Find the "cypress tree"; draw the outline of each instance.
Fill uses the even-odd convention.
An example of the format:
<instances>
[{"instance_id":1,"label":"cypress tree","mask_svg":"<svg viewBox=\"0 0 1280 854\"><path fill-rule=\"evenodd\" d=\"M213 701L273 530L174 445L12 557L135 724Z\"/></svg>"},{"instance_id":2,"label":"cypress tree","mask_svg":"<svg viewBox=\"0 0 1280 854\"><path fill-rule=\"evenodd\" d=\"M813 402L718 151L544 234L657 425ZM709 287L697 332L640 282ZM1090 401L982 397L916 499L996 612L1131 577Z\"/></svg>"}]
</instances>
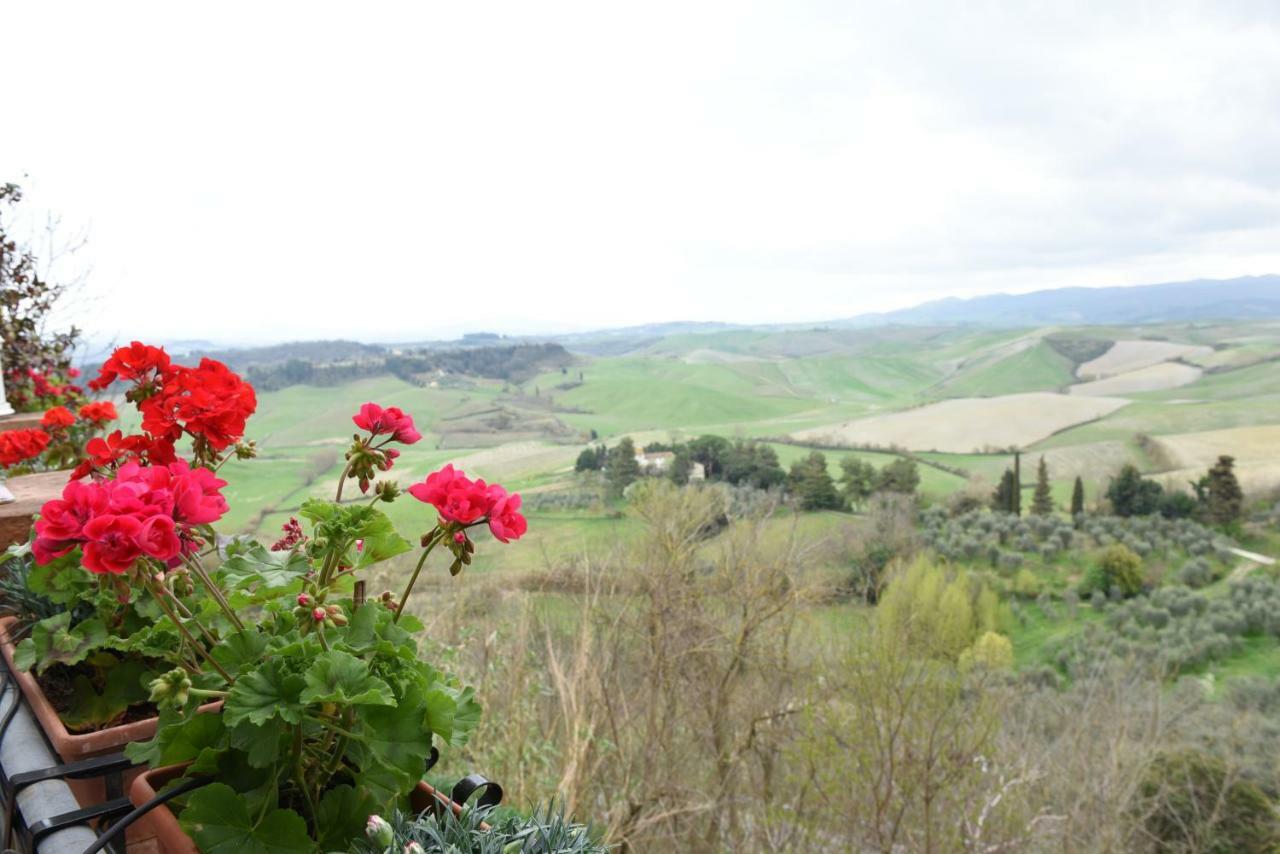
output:
<instances>
[{"instance_id":1,"label":"cypress tree","mask_svg":"<svg viewBox=\"0 0 1280 854\"><path fill-rule=\"evenodd\" d=\"M641 473L634 444L630 437L624 437L615 447L607 452L606 473L611 490L616 495L621 495L630 484L639 479Z\"/></svg>"},{"instance_id":2,"label":"cypress tree","mask_svg":"<svg viewBox=\"0 0 1280 854\"><path fill-rule=\"evenodd\" d=\"M1013 513L1015 475L1011 469L1006 469L1003 474L992 496L991 506L994 511L1004 513Z\"/></svg>"},{"instance_id":3,"label":"cypress tree","mask_svg":"<svg viewBox=\"0 0 1280 854\"><path fill-rule=\"evenodd\" d=\"M1073 518L1084 513L1084 488L1081 476L1076 476L1071 499L1071 513Z\"/></svg>"},{"instance_id":4,"label":"cypress tree","mask_svg":"<svg viewBox=\"0 0 1280 854\"><path fill-rule=\"evenodd\" d=\"M1021 516L1021 487L1020 464L1020 451L1015 451L1014 455L1013 486L1011 506L1011 511L1014 515Z\"/></svg>"},{"instance_id":5,"label":"cypress tree","mask_svg":"<svg viewBox=\"0 0 1280 854\"><path fill-rule=\"evenodd\" d=\"M1209 469L1205 493L1207 515L1211 522L1221 525L1229 525L1237 521L1242 515L1244 497L1243 492L1233 470L1234 458L1228 455L1221 455L1214 466Z\"/></svg>"},{"instance_id":6,"label":"cypress tree","mask_svg":"<svg viewBox=\"0 0 1280 854\"><path fill-rule=\"evenodd\" d=\"M1037 483L1035 488L1031 510L1032 514L1042 516L1050 515L1054 510L1046 460L1042 455L1039 460L1037 475Z\"/></svg>"}]
</instances>

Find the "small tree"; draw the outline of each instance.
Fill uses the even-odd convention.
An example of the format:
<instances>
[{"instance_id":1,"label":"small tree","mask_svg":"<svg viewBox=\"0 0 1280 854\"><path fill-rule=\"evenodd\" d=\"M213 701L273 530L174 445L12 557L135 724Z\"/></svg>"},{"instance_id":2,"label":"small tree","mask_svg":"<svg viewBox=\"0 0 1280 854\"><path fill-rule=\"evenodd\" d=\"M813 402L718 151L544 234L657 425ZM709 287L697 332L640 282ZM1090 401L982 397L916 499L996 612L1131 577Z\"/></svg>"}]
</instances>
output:
<instances>
[{"instance_id":1,"label":"small tree","mask_svg":"<svg viewBox=\"0 0 1280 854\"><path fill-rule=\"evenodd\" d=\"M1041 455L1038 466L1037 479L1031 510L1034 515L1045 516L1052 514L1054 509L1046 459Z\"/></svg>"},{"instance_id":2,"label":"small tree","mask_svg":"<svg viewBox=\"0 0 1280 854\"><path fill-rule=\"evenodd\" d=\"M912 460L905 458L899 458L885 465L880 471L877 478L875 489L880 492L891 492L910 495L916 492L920 482L920 478L916 463Z\"/></svg>"},{"instance_id":3,"label":"small tree","mask_svg":"<svg viewBox=\"0 0 1280 854\"><path fill-rule=\"evenodd\" d=\"M1143 478L1136 466L1127 463L1112 480L1108 487L1106 495L1116 515L1125 517L1149 515L1157 511L1163 490L1159 483Z\"/></svg>"},{"instance_id":4,"label":"small tree","mask_svg":"<svg viewBox=\"0 0 1280 854\"><path fill-rule=\"evenodd\" d=\"M616 495L621 495L629 485L639 479L641 473L633 440L629 437L624 437L614 448L609 450L607 454L606 475L612 492Z\"/></svg>"},{"instance_id":5,"label":"small tree","mask_svg":"<svg viewBox=\"0 0 1280 854\"><path fill-rule=\"evenodd\" d=\"M1244 495L1234 471L1234 457L1222 454L1214 466L1210 468L1206 476L1204 488L1206 516L1213 523L1226 526L1235 523L1242 517L1243 509Z\"/></svg>"},{"instance_id":6,"label":"small tree","mask_svg":"<svg viewBox=\"0 0 1280 854\"><path fill-rule=\"evenodd\" d=\"M1006 469L1001 478L992 496L991 505L994 511L1002 513L1015 513L1015 502L1016 480L1014 472L1010 469Z\"/></svg>"},{"instance_id":7,"label":"small tree","mask_svg":"<svg viewBox=\"0 0 1280 854\"><path fill-rule=\"evenodd\" d=\"M604 467L607 455L603 446L589 446L580 453L575 463L575 472L598 471Z\"/></svg>"},{"instance_id":8,"label":"small tree","mask_svg":"<svg viewBox=\"0 0 1280 854\"><path fill-rule=\"evenodd\" d=\"M1124 545L1113 544L1102 551L1086 577L1087 589L1107 591L1117 587L1124 596L1132 596L1141 591L1143 582L1141 557Z\"/></svg>"},{"instance_id":9,"label":"small tree","mask_svg":"<svg viewBox=\"0 0 1280 854\"><path fill-rule=\"evenodd\" d=\"M0 358L3 362L7 397L16 410L37 410L60 404L73 405L84 400L81 388L70 381L74 376L71 361L80 333L74 326L64 332L51 333L46 327L50 314L67 289L66 284L51 282L40 275L33 250L17 241L4 218L0 215ZM0 184L0 214L6 206L13 210L22 200L22 191L15 183Z\"/></svg>"},{"instance_id":10,"label":"small tree","mask_svg":"<svg viewBox=\"0 0 1280 854\"><path fill-rule=\"evenodd\" d=\"M1073 518L1082 515L1084 511L1085 495L1083 482L1081 477L1077 476L1074 483L1071 500L1071 514Z\"/></svg>"},{"instance_id":11,"label":"small tree","mask_svg":"<svg viewBox=\"0 0 1280 854\"><path fill-rule=\"evenodd\" d=\"M826 458L821 452L814 450L806 457L793 463L788 479L788 486L799 501L801 508L807 510L840 509L844 504L828 471Z\"/></svg>"},{"instance_id":12,"label":"small tree","mask_svg":"<svg viewBox=\"0 0 1280 854\"><path fill-rule=\"evenodd\" d=\"M874 493L877 474L875 467L870 463L850 454L841 460L842 475L840 481L842 492L852 507L856 509L862 507L865 501Z\"/></svg>"},{"instance_id":13,"label":"small tree","mask_svg":"<svg viewBox=\"0 0 1280 854\"><path fill-rule=\"evenodd\" d=\"M1015 451L1014 456L1013 479L1011 498L1011 512L1015 515L1021 516L1021 493L1022 487L1020 461L1020 452Z\"/></svg>"}]
</instances>

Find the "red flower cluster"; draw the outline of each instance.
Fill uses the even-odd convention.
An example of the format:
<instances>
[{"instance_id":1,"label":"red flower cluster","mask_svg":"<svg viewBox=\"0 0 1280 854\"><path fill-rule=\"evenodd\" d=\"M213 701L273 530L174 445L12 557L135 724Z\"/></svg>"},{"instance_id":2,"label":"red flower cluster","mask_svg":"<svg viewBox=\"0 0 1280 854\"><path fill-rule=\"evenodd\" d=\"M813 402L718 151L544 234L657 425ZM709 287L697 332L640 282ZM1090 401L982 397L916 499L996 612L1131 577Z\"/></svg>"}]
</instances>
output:
<instances>
[{"instance_id":1,"label":"red flower cluster","mask_svg":"<svg viewBox=\"0 0 1280 854\"><path fill-rule=\"evenodd\" d=\"M414 444L422 438L421 433L415 429L413 418L397 407L384 408L374 403L370 402L363 405L359 411L352 419L356 426L370 432L373 436L390 435L392 440L407 445Z\"/></svg>"},{"instance_id":2,"label":"red flower cluster","mask_svg":"<svg viewBox=\"0 0 1280 854\"><path fill-rule=\"evenodd\" d=\"M510 494L498 484L487 485L483 479L472 480L449 464L442 469L429 475L424 482L410 486L407 491L419 500L434 505L443 519L462 525L470 525L487 517L490 529L496 539L506 543L519 538L527 531L527 520L519 513L520 497L518 493Z\"/></svg>"},{"instance_id":3,"label":"red flower cluster","mask_svg":"<svg viewBox=\"0 0 1280 854\"><path fill-rule=\"evenodd\" d=\"M75 423L75 415L66 408L62 406L55 406L44 413L41 422L41 426L49 430L54 430L69 427Z\"/></svg>"},{"instance_id":4,"label":"red flower cluster","mask_svg":"<svg viewBox=\"0 0 1280 854\"><path fill-rule=\"evenodd\" d=\"M143 416L142 428L154 437L167 437L175 441L185 432L201 438L214 450L221 451L233 444L243 436L247 419L256 410L256 396L253 388L220 362L205 357L195 369L172 365L162 376L159 390L139 405Z\"/></svg>"},{"instance_id":5,"label":"red flower cluster","mask_svg":"<svg viewBox=\"0 0 1280 854\"><path fill-rule=\"evenodd\" d=\"M255 390L220 362L205 357L196 368L174 364L164 350L136 342L118 349L103 363L98 376L88 384L98 391L121 379L134 384L125 397L137 403L142 416L143 435L124 436L118 432L102 440L93 440L86 448L88 458L72 476L79 478L96 469L112 466L126 460L142 460L153 465L167 465L176 459L175 443L186 433L195 439L196 459L208 462L243 437L246 421L256 408ZM82 406L81 416L98 424L117 416L113 403L103 402Z\"/></svg>"},{"instance_id":6,"label":"red flower cluster","mask_svg":"<svg viewBox=\"0 0 1280 854\"><path fill-rule=\"evenodd\" d=\"M101 366L99 375L88 383L89 388L96 391L104 390L118 379L141 384L148 384L155 381L170 368L170 359L163 349L153 347L134 341L130 346L118 348Z\"/></svg>"},{"instance_id":7,"label":"red flower cluster","mask_svg":"<svg viewBox=\"0 0 1280 854\"><path fill-rule=\"evenodd\" d=\"M118 419L118 413L113 402L108 401L87 403L79 408L79 416L83 419L98 425Z\"/></svg>"},{"instance_id":8,"label":"red flower cluster","mask_svg":"<svg viewBox=\"0 0 1280 854\"><path fill-rule=\"evenodd\" d=\"M0 466L9 467L38 456L50 445L50 436L42 430L33 429L7 431L0 433Z\"/></svg>"},{"instance_id":9,"label":"red flower cluster","mask_svg":"<svg viewBox=\"0 0 1280 854\"><path fill-rule=\"evenodd\" d=\"M37 537L32 546L37 563L44 564L82 545L82 563L87 570L99 574L120 574L131 568L137 560L145 556L169 563L199 544L190 527L215 522L229 509L219 490L227 484L205 468L192 469L183 460L166 466L143 466L133 461L121 467L114 480L90 481L71 480L64 488L62 498L46 502L35 525Z\"/></svg>"}]
</instances>

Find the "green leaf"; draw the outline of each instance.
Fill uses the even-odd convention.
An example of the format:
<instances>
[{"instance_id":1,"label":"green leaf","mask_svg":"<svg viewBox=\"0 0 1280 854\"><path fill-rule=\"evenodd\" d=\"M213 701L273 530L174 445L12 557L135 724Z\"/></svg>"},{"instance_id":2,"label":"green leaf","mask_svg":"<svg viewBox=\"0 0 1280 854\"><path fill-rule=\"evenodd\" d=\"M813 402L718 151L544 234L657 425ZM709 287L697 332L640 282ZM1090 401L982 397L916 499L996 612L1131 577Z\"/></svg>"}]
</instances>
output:
<instances>
[{"instance_id":1,"label":"green leaf","mask_svg":"<svg viewBox=\"0 0 1280 854\"><path fill-rule=\"evenodd\" d=\"M261 662L269 643L269 636L258 631L245 629L233 633L224 638L212 651L213 658L233 676L237 676L242 668L256 666Z\"/></svg>"},{"instance_id":2,"label":"green leaf","mask_svg":"<svg viewBox=\"0 0 1280 854\"><path fill-rule=\"evenodd\" d=\"M37 657L34 641L31 637L27 637L20 642L15 649L14 656L14 665L19 671L28 672L35 665Z\"/></svg>"},{"instance_id":3,"label":"green leaf","mask_svg":"<svg viewBox=\"0 0 1280 854\"><path fill-rule=\"evenodd\" d=\"M197 790L189 796L187 807L181 813L181 823L204 854L290 854L315 851L315 844L308 835L305 820L293 810L275 809L255 824L250 815L245 801L234 789L222 783L214 783Z\"/></svg>"},{"instance_id":4,"label":"green leaf","mask_svg":"<svg viewBox=\"0 0 1280 854\"><path fill-rule=\"evenodd\" d=\"M381 806L369 792L357 790L346 784L337 786L325 793L317 808L318 841L320 850L328 852L348 850L354 839L362 838L365 825L369 816L378 812Z\"/></svg>"},{"instance_id":5,"label":"green leaf","mask_svg":"<svg viewBox=\"0 0 1280 854\"><path fill-rule=\"evenodd\" d=\"M147 742L137 742L127 745L125 749L126 756L136 762L142 762L156 767L195 760L207 752L218 752L225 748L224 740L225 730L222 716L215 713L188 713L186 717L176 710L166 709L160 712L156 737Z\"/></svg>"},{"instance_id":6,"label":"green leaf","mask_svg":"<svg viewBox=\"0 0 1280 854\"><path fill-rule=\"evenodd\" d=\"M424 726L425 706L421 696L405 696L396 707L372 706L361 710L356 733L361 740L352 744L350 749L366 762L371 761L400 773L400 793L407 791L424 773L426 760L431 751L431 730Z\"/></svg>"},{"instance_id":7,"label":"green leaf","mask_svg":"<svg viewBox=\"0 0 1280 854\"><path fill-rule=\"evenodd\" d=\"M30 590L57 604L71 606L83 600L91 598L97 583L94 576L83 569L80 562L81 554L80 549L76 548L71 552L44 565L33 564L27 577L27 585Z\"/></svg>"},{"instance_id":8,"label":"green leaf","mask_svg":"<svg viewBox=\"0 0 1280 854\"><path fill-rule=\"evenodd\" d=\"M268 591L284 592L301 579L311 568L310 562L304 554L288 551L272 552L260 543L254 543L222 563L219 572L228 589L235 591L249 591L260 595Z\"/></svg>"},{"instance_id":9,"label":"green leaf","mask_svg":"<svg viewBox=\"0 0 1280 854\"><path fill-rule=\"evenodd\" d=\"M34 624L30 638L37 670L40 674L54 664L74 665L82 661L95 650L101 648L108 637L104 623L96 618L83 621L74 627L70 627L71 612L63 612Z\"/></svg>"},{"instance_id":10,"label":"green leaf","mask_svg":"<svg viewBox=\"0 0 1280 854\"><path fill-rule=\"evenodd\" d=\"M370 674L368 664L355 656L338 650L329 650L315 660L305 674L306 688L299 697L303 703L328 702L361 705L395 705L396 701L390 687L382 680Z\"/></svg>"},{"instance_id":11,"label":"green leaf","mask_svg":"<svg viewBox=\"0 0 1280 854\"><path fill-rule=\"evenodd\" d=\"M144 687L144 678L149 676L150 671L142 661L131 659L122 661L109 654L103 653L96 657L106 661L99 661L99 673L104 679L104 690L99 693L93 681L83 674L74 676L70 707L60 713L61 720L73 731L100 727L116 720L132 705L147 700L149 691Z\"/></svg>"},{"instance_id":12,"label":"green leaf","mask_svg":"<svg viewBox=\"0 0 1280 854\"><path fill-rule=\"evenodd\" d=\"M245 753L249 765L255 768L265 768L276 762L281 754L281 743L287 732L285 723L278 719L273 719L259 725L244 720L230 731L230 744L235 748Z\"/></svg>"},{"instance_id":13,"label":"green leaf","mask_svg":"<svg viewBox=\"0 0 1280 854\"><path fill-rule=\"evenodd\" d=\"M475 689L469 688L458 689L439 681L423 694L426 702L425 726L450 744L457 747L467 743L467 739L480 723L480 703L475 700Z\"/></svg>"},{"instance_id":14,"label":"green leaf","mask_svg":"<svg viewBox=\"0 0 1280 854\"><path fill-rule=\"evenodd\" d=\"M228 726L234 727L243 721L259 724L276 717L287 723L295 724L300 722L304 706L299 698L307 683L300 674L285 673L278 659L271 659L264 662L259 669L241 675L229 693L224 705L223 713Z\"/></svg>"}]
</instances>

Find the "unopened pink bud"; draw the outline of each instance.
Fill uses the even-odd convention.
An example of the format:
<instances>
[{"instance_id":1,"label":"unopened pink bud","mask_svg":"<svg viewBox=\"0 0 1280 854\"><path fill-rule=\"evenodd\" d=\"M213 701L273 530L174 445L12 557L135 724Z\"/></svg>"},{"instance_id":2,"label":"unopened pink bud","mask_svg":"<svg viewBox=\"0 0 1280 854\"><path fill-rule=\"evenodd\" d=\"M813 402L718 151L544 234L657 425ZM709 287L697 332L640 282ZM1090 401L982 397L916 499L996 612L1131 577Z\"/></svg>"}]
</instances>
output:
<instances>
[{"instance_id":1,"label":"unopened pink bud","mask_svg":"<svg viewBox=\"0 0 1280 854\"><path fill-rule=\"evenodd\" d=\"M304 592L297 595L297 604L301 607L305 607L311 604L311 597L306 593Z\"/></svg>"},{"instance_id":2,"label":"unopened pink bud","mask_svg":"<svg viewBox=\"0 0 1280 854\"><path fill-rule=\"evenodd\" d=\"M466 540L466 536L464 532L459 531L454 534L454 541L459 544L463 544Z\"/></svg>"},{"instance_id":3,"label":"unopened pink bud","mask_svg":"<svg viewBox=\"0 0 1280 854\"><path fill-rule=\"evenodd\" d=\"M323 622L327 615L327 612L324 608L318 607L312 610L312 615L315 622Z\"/></svg>"},{"instance_id":4,"label":"unopened pink bud","mask_svg":"<svg viewBox=\"0 0 1280 854\"><path fill-rule=\"evenodd\" d=\"M357 553L361 553L364 549L364 539L357 539L355 543L355 548Z\"/></svg>"}]
</instances>

